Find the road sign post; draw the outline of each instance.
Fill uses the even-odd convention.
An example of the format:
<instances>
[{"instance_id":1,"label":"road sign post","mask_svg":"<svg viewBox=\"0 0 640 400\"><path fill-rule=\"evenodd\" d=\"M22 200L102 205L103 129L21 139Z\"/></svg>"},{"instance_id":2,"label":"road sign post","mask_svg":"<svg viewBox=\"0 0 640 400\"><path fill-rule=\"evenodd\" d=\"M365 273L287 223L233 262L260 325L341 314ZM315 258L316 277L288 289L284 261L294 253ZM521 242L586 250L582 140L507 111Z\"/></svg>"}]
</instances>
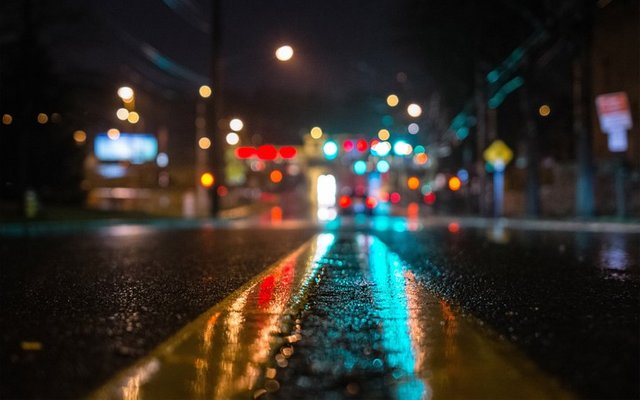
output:
<instances>
[{"instance_id":1,"label":"road sign post","mask_svg":"<svg viewBox=\"0 0 640 400\"><path fill-rule=\"evenodd\" d=\"M616 199L616 213L618 217L623 218L625 213L624 166L624 155L622 154L628 150L627 131L632 128L632 121L628 98L626 92L616 92L612 93L602 94L596 97L596 108L601 129L608 137L608 150L617 154L614 183Z\"/></svg>"},{"instance_id":2,"label":"road sign post","mask_svg":"<svg viewBox=\"0 0 640 400\"><path fill-rule=\"evenodd\" d=\"M494 171L493 174L494 212L494 216L498 218L504 216L504 172L506 165L513 159L513 152L502 140L495 140L483 153L485 161L491 164Z\"/></svg>"}]
</instances>

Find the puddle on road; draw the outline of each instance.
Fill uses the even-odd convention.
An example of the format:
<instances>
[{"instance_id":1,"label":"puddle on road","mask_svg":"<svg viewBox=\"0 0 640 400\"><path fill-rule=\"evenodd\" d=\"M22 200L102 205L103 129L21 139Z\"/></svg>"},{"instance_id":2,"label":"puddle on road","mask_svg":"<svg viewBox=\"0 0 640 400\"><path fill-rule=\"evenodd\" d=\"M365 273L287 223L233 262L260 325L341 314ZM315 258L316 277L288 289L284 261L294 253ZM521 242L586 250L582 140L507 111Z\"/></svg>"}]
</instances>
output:
<instances>
[{"instance_id":1,"label":"puddle on road","mask_svg":"<svg viewBox=\"0 0 640 400\"><path fill-rule=\"evenodd\" d=\"M568 398L572 397L506 342L498 340L420 285L410 267L375 236L360 234L336 238L333 234L320 234L204 314L136 365L118 376L94 394L94 398L109 399L202 398L392 398L403 399L458 398Z\"/></svg>"}]
</instances>

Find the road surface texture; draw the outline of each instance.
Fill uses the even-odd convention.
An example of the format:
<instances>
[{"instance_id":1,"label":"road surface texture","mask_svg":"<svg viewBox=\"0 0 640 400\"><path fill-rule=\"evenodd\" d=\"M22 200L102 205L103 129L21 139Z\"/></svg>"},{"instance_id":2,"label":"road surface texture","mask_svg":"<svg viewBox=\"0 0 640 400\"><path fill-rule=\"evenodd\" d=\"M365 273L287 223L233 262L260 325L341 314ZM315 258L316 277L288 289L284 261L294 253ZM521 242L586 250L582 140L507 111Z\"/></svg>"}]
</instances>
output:
<instances>
[{"instance_id":1,"label":"road surface texture","mask_svg":"<svg viewBox=\"0 0 640 400\"><path fill-rule=\"evenodd\" d=\"M302 224L282 229L264 229L247 224L224 228L210 225L186 229L158 229L147 226L116 227L78 235L3 237L0 252L2 263L2 397L201 398L637 398L639 374L640 233L582 231L505 228L501 223L481 226L459 222L431 225L400 218L377 218L358 224L329 225L321 229Z\"/></svg>"}]
</instances>

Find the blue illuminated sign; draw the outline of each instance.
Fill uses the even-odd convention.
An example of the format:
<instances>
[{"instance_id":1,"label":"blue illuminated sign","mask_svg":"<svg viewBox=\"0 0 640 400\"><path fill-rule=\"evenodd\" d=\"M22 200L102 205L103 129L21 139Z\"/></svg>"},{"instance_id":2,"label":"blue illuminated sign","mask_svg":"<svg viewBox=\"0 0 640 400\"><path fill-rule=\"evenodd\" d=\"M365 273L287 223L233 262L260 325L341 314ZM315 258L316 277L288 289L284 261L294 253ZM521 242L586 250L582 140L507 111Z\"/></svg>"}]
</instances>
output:
<instances>
[{"instance_id":1,"label":"blue illuminated sign","mask_svg":"<svg viewBox=\"0 0 640 400\"><path fill-rule=\"evenodd\" d=\"M144 133L120 133L119 137L115 139L110 139L106 133L100 133L95 137L94 144L94 152L97 158L102 161L129 161L135 164L141 164L145 162L154 161L158 151L158 145L156 137L152 134Z\"/></svg>"}]
</instances>

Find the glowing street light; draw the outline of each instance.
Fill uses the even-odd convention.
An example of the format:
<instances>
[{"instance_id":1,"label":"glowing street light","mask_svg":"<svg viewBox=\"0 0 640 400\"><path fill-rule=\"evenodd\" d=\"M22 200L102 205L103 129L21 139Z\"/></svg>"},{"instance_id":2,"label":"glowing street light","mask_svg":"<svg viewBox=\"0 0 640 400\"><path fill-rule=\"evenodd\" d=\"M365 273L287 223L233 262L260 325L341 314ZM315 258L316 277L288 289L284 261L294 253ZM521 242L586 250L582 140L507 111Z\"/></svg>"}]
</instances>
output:
<instances>
[{"instance_id":1,"label":"glowing street light","mask_svg":"<svg viewBox=\"0 0 640 400\"><path fill-rule=\"evenodd\" d=\"M399 103L399 99L397 95L393 94L391 94L387 97L386 101L389 107L396 107Z\"/></svg>"},{"instance_id":2,"label":"glowing street light","mask_svg":"<svg viewBox=\"0 0 640 400\"><path fill-rule=\"evenodd\" d=\"M116 115L118 119L124 121L125 119L126 121L129 116L129 111L125 108L119 108L116 113Z\"/></svg>"},{"instance_id":3,"label":"glowing street light","mask_svg":"<svg viewBox=\"0 0 640 400\"><path fill-rule=\"evenodd\" d=\"M419 117L422 113L422 109L418 104L412 103L407 108L407 112L410 116L415 118Z\"/></svg>"},{"instance_id":4,"label":"glowing street light","mask_svg":"<svg viewBox=\"0 0 640 400\"><path fill-rule=\"evenodd\" d=\"M239 136L238 134L234 132L231 132L226 135L226 142L230 145L235 145L239 143Z\"/></svg>"},{"instance_id":5,"label":"glowing street light","mask_svg":"<svg viewBox=\"0 0 640 400\"><path fill-rule=\"evenodd\" d=\"M117 90L118 97L119 96L123 101L127 102L129 102L133 99L134 95L134 92L132 88L125 86L121 87Z\"/></svg>"},{"instance_id":6,"label":"glowing street light","mask_svg":"<svg viewBox=\"0 0 640 400\"><path fill-rule=\"evenodd\" d=\"M288 61L293 57L294 51L292 47L287 45L284 45L275 50L275 54L276 58L280 61L284 62Z\"/></svg>"},{"instance_id":7,"label":"glowing street light","mask_svg":"<svg viewBox=\"0 0 640 400\"><path fill-rule=\"evenodd\" d=\"M231 120L229 124L230 129L237 132L238 131L242 130L242 129L244 126L243 121L237 118L235 118Z\"/></svg>"},{"instance_id":8,"label":"glowing street light","mask_svg":"<svg viewBox=\"0 0 640 400\"><path fill-rule=\"evenodd\" d=\"M209 138L205 137L202 137L198 140L198 144L200 148L204 150L209 149L211 145L211 141Z\"/></svg>"},{"instance_id":9,"label":"glowing street light","mask_svg":"<svg viewBox=\"0 0 640 400\"><path fill-rule=\"evenodd\" d=\"M314 139L319 139L322 137L323 133L321 128L316 126L317 127L313 127L310 131L310 136Z\"/></svg>"},{"instance_id":10,"label":"glowing street light","mask_svg":"<svg viewBox=\"0 0 640 400\"><path fill-rule=\"evenodd\" d=\"M208 98L210 97L212 93L212 89L207 85L201 85L199 89L199 95L203 98Z\"/></svg>"}]
</instances>

